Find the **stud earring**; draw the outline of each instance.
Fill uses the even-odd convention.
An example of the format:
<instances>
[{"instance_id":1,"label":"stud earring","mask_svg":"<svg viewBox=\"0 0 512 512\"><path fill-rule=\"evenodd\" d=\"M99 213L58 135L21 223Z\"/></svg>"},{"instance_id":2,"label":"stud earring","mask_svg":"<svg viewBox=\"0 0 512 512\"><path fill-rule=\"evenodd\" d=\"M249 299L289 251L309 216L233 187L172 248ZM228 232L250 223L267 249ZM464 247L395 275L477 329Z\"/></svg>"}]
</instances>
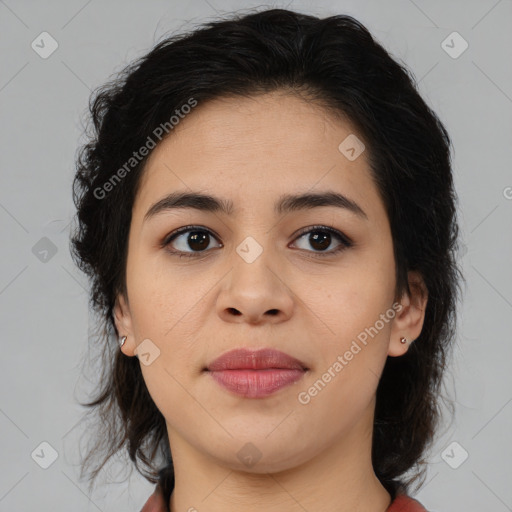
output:
<instances>
[{"instance_id":1,"label":"stud earring","mask_svg":"<svg viewBox=\"0 0 512 512\"><path fill-rule=\"evenodd\" d=\"M121 348L123 346L127 338L127 336L123 336L120 340L119 343Z\"/></svg>"},{"instance_id":2,"label":"stud earring","mask_svg":"<svg viewBox=\"0 0 512 512\"><path fill-rule=\"evenodd\" d=\"M404 337L403 336L400 340L400 341L402 344L406 344L407 343L407 339Z\"/></svg>"}]
</instances>

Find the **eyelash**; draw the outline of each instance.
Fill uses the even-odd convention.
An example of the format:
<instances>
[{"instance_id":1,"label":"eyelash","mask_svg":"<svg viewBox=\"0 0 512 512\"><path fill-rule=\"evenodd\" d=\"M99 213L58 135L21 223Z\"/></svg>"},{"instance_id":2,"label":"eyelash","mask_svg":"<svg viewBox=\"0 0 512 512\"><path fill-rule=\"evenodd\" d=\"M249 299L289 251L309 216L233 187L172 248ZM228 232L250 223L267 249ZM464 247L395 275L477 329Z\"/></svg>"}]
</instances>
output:
<instances>
[{"instance_id":1,"label":"eyelash","mask_svg":"<svg viewBox=\"0 0 512 512\"><path fill-rule=\"evenodd\" d=\"M341 244L333 250L320 252L308 251L313 253L314 257L319 257L321 258L335 255L348 248L352 247L354 244L349 238L335 228L323 225L318 225L305 228L299 232L295 240L299 239L306 234L317 231L326 232L336 237ZM161 247L166 249L171 255L181 257L190 258L203 256L208 251L200 251L187 253L182 251L172 251L167 248L175 238L184 233L191 231L205 232L217 239L218 238L213 232L206 228L199 226L184 226L165 237L161 244Z\"/></svg>"}]
</instances>

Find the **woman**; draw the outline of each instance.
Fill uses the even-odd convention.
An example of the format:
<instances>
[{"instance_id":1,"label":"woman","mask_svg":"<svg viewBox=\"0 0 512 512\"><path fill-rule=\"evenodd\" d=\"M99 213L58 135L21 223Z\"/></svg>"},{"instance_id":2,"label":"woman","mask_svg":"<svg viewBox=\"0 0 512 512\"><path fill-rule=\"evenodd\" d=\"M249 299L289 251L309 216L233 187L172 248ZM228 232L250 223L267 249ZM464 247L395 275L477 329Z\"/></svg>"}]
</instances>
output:
<instances>
[{"instance_id":1,"label":"woman","mask_svg":"<svg viewBox=\"0 0 512 512\"><path fill-rule=\"evenodd\" d=\"M92 480L112 455L125 447L138 470L157 487L142 511L313 510L405 512L426 510L409 496L411 484L424 478L425 457L438 423L439 387L453 341L458 287L456 201L450 165L450 139L440 121L420 97L407 70L392 59L359 22L347 15L320 19L286 10L274 9L215 22L164 41L99 91L90 107L95 131L80 153L74 187L79 226L72 239L73 256L92 281L91 302L104 321L103 343L118 348L106 359L98 396L88 404L101 420L96 447L89 452L84 467L99 453L104 459L92 474Z\"/></svg>"}]
</instances>

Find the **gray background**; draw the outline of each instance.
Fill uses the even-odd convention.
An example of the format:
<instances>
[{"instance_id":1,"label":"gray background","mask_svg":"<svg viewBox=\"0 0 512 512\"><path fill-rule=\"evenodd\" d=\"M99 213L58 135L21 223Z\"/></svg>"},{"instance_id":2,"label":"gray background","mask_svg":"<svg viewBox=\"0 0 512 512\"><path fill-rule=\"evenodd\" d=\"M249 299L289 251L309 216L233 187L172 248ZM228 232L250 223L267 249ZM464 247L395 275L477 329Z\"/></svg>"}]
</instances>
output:
<instances>
[{"instance_id":1,"label":"gray background","mask_svg":"<svg viewBox=\"0 0 512 512\"><path fill-rule=\"evenodd\" d=\"M71 196L75 152L82 139L82 120L90 92L130 61L148 51L164 34L190 27L241 7L287 7L320 16L347 13L362 21L382 44L408 65L420 82L420 91L448 128L455 146L454 171L460 202L460 221L464 245L463 268L467 281L454 359L446 378L446 393L456 399L455 421L445 422L430 456L426 483L416 496L431 512L512 511L511 463L512 398L511 379L512 278L511 267L512 174L509 166L512 159L512 74L511 70L512 10L511 0L453 1L389 0L254 3L223 0L157 1L0 1L1 72L0 77L0 160L1 164L0 213L2 252L0 275L0 302L2 337L0 423L0 511L44 510L138 511L154 488L134 471L127 482L99 485L90 496L78 476L78 441L82 409L75 400L85 398L89 383L79 376L87 353L89 319L85 278L73 265L68 250L69 224L74 212ZM58 48L47 60L40 57L30 45L45 30L58 42ZM455 59L444 50L441 43L455 30L470 44L467 50ZM44 470L30 456L45 440L58 452L58 459ZM461 39L447 40L453 51L461 50ZM114 469L128 465L121 461L110 470L115 480ZM464 449L470 456L460 465Z\"/></svg>"}]
</instances>

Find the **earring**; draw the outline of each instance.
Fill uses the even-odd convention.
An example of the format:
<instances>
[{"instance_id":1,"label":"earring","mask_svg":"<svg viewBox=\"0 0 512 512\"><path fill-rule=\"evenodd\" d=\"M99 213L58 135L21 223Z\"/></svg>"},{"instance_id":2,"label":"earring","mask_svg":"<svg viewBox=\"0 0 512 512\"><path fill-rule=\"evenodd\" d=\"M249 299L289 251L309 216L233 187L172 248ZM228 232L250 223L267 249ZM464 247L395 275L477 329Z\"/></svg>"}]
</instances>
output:
<instances>
[{"instance_id":1,"label":"earring","mask_svg":"<svg viewBox=\"0 0 512 512\"><path fill-rule=\"evenodd\" d=\"M407 339L404 337L403 336L400 340L400 341L402 344L406 344L407 343Z\"/></svg>"},{"instance_id":2,"label":"earring","mask_svg":"<svg viewBox=\"0 0 512 512\"><path fill-rule=\"evenodd\" d=\"M120 340L119 343L121 348L123 346L127 338L127 336L123 336Z\"/></svg>"}]
</instances>

